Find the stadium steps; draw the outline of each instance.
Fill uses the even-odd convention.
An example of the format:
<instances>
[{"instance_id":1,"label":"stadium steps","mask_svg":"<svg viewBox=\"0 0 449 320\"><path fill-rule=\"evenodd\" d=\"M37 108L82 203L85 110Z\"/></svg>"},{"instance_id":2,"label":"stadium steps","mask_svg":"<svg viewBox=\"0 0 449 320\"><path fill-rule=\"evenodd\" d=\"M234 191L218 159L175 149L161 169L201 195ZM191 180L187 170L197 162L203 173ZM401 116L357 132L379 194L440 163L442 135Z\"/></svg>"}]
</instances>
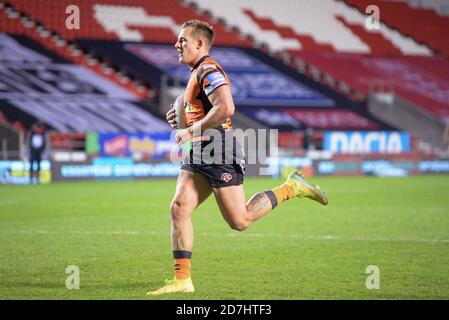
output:
<instances>
[{"instance_id":1,"label":"stadium steps","mask_svg":"<svg viewBox=\"0 0 449 320\"><path fill-rule=\"evenodd\" d=\"M402 53L399 48L395 46L393 42L387 39L380 33L371 32L367 32L363 26L348 22L343 16L337 16L335 18L347 27L365 43L370 47L371 54L377 55L381 55L385 54L390 55L398 55Z\"/></svg>"},{"instance_id":2,"label":"stadium steps","mask_svg":"<svg viewBox=\"0 0 449 320\"><path fill-rule=\"evenodd\" d=\"M210 15L213 20L218 21L230 28L241 31L240 33L254 39L254 46L262 51L279 60L289 67L326 86L338 93L344 95L351 100L355 102L365 101L365 95L360 91L349 87L345 82L340 82L329 75L303 60L295 54L302 48L301 41L309 48L316 49L321 49L331 51L335 50L333 46L317 42L311 35L303 34L298 34L292 27L276 25L273 19L257 17L254 12L253 7L246 7L240 11L240 7L244 4L240 1L232 0L227 2L219 1L185 0L188 4L197 6L199 10L206 14ZM251 5L255 6L259 5L253 1ZM232 10L226 10L226 8L232 8ZM247 1L244 5L249 5Z\"/></svg>"},{"instance_id":3,"label":"stadium steps","mask_svg":"<svg viewBox=\"0 0 449 320\"><path fill-rule=\"evenodd\" d=\"M282 35L282 30L277 30L278 27L289 28L299 35L306 35L311 37L315 43L330 46L337 51L371 54L370 46L352 32L350 28L341 23L336 17L341 15L349 24L364 27L367 18L365 14L341 1L333 0L307 1L299 2L295 0L285 0L274 6L271 0L250 0L246 1L234 0L189 0L189 3L195 3L203 10L212 14L216 20L221 19L228 24L236 27L244 33L252 36L257 43L267 43L272 51L310 49L290 33L285 36ZM388 40L404 54L418 54L427 55L431 54L430 50L386 27L374 31ZM371 46L376 46L378 42L374 42Z\"/></svg>"},{"instance_id":4,"label":"stadium steps","mask_svg":"<svg viewBox=\"0 0 449 320\"><path fill-rule=\"evenodd\" d=\"M57 34L53 33L35 21L11 7L0 8L0 32L27 36L39 43L51 51L74 63L79 64L110 80L134 94L140 99L146 99L152 94L149 89L138 82L132 82L131 79L121 73L116 71L112 68L107 63L103 63L99 60L84 53L77 47L61 37Z\"/></svg>"},{"instance_id":5,"label":"stadium steps","mask_svg":"<svg viewBox=\"0 0 449 320\"><path fill-rule=\"evenodd\" d=\"M339 93L344 94L353 101L366 101L366 94L346 82L334 77L324 69L302 58L300 53L312 51L349 52L369 54L373 53L392 54L431 55L431 50L409 38L405 37L395 30L387 27L369 34L362 32L366 16L354 8L342 1L332 0L301 2L301 10L298 10L298 1L287 0L273 7L272 1L264 0L251 0L243 2L238 0L221 1L217 0L188 0L188 3L194 3L204 12L210 13L214 18L254 38L257 47L287 64L292 68ZM344 18L346 25L340 19ZM330 34L327 30L334 30Z\"/></svg>"},{"instance_id":6,"label":"stadium steps","mask_svg":"<svg viewBox=\"0 0 449 320\"><path fill-rule=\"evenodd\" d=\"M321 70L325 70L336 82L340 87L342 83L347 83L349 87L362 93L365 97L372 92L388 90L392 90L398 95L413 102L424 110L442 118L449 118L449 104L447 99L449 63L444 57L421 57L399 56L381 56L339 53L306 52L302 51L297 53L301 60L311 65L317 66Z\"/></svg>"},{"instance_id":7,"label":"stadium steps","mask_svg":"<svg viewBox=\"0 0 449 320\"><path fill-rule=\"evenodd\" d=\"M184 5L181 0L126 0L83 0L76 4L82 13L81 29L68 30L65 25L68 14L64 14L67 7L74 2L69 0L42 0L38 1L18 0L7 0L18 10L26 13L35 20L40 22L50 30L57 32L67 40L84 39L161 42L166 43L174 43L178 34L180 25L187 20L194 19L204 20L215 25L217 33L215 43L219 45L228 45L246 47L251 47L253 43L250 39L240 36L235 30L224 28L220 23L213 23L206 14L198 14L193 7Z\"/></svg>"},{"instance_id":8,"label":"stadium steps","mask_svg":"<svg viewBox=\"0 0 449 320\"><path fill-rule=\"evenodd\" d=\"M368 5L375 5L379 7L380 11L380 20L388 27L398 30L403 34L412 38L417 42L424 44L435 51L443 53L449 57L449 43L446 38L447 33L449 26L449 17L440 15L434 9L421 8L413 7L404 2L396 1L374 0L345 0L346 3L363 12Z\"/></svg>"},{"instance_id":9,"label":"stadium steps","mask_svg":"<svg viewBox=\"0 0 449 320\"><path fill-rule=\"evenodd\" d=\"M304 50L317 50L334 51L333 46L328 44L322 44L315 41L313 37L303 34L299 34L293 30L290 26L280 26L275 23L272 19L265 17L258 17L252 10L248 9L243 9L243 12L247 15L263 30L275 31L285 39L289 38L298 40Z\"/></svg>"}]
</instances>

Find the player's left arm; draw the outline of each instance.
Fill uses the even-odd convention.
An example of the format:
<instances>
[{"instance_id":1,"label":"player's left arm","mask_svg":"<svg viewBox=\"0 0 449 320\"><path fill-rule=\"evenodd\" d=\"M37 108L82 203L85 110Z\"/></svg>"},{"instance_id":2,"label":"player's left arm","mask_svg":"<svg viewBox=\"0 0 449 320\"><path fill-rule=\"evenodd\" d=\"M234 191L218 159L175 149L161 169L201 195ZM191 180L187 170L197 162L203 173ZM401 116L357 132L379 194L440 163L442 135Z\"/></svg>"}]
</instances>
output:
<instances>
[{"instance_id":1,"label":"player's left arm","mask_svg":"<svg viewBox=\"0 0 449 320\"><path fill-rule=\"evenodd\" d=\"M228 84L224 84L214 90L208 97L209 100L213 106L204 118L199 121L195 122L190 128L185 129L185 132L180 131L177 135L176 139L178 144L182 144L192 138L193 134L199 132L203 132L208 129L216 127L222 124L225 120L233 115L235 110L235 106L233 100L230 87Z\"/></svg>"}]
</instances>

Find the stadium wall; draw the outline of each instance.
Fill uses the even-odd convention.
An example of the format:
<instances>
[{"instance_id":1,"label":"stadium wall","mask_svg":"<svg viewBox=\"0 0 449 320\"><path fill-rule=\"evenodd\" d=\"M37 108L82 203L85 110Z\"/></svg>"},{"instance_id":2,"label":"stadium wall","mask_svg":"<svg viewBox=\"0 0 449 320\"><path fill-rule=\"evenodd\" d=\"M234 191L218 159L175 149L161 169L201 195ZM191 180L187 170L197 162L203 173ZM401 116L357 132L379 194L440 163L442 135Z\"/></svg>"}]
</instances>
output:
<instances>
[{"instance_id":1,"label":"stadium wall","mask_svg":"<svg viewBox=\"0 0 449 320\"><path fill-rule=\"evenodd\" d=\"M387 123L402 130L405 130L431 144L436 147L443 148L444 146L444 135L445 125L443 121L434 115L421 108L415 106L410 102L394 94L373 94L369 96L368 105L369 111L377 117Z\"/></svg>"}]
</instances>

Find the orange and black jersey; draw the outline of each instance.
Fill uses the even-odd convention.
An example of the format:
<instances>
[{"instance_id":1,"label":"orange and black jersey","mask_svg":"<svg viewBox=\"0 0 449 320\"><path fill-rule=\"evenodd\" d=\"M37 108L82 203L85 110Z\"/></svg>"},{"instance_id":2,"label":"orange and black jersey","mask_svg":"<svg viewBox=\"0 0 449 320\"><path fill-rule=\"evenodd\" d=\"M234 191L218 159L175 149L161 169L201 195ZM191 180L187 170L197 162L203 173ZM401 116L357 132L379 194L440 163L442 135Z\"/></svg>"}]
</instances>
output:
<instances>
[{"instance_id":1,"label":"orange and black jersey","mask_svg":"<svg viewBox=\"0 0 449 320\"><path fill-rule=\"evenodd\" d=\"M203 119L213 106L207 97L214 92L217 88L223 85L230 85L229 79L220 64L211 57L206 55L198 61L191 71L191 73L184 96L184 106L186 113L186 118L187 126L191 126L193 123ZM222 122L222 128L227 129L232 128L231 118L227 118L223 124Z\"/></svg>"}]
</instances>

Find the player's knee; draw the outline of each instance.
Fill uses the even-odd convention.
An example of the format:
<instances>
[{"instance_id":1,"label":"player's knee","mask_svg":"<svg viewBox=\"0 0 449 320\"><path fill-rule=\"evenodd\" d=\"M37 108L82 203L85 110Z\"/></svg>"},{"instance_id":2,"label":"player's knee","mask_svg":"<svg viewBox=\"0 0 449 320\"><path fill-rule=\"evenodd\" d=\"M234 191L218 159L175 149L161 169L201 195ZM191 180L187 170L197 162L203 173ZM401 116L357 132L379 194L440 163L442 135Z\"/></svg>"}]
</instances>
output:
<instances>
[{"instance_id":1,"label":"player's knee","mask_svg":"<svg viewBox=\"0 0 449 320\"><path fill-rule=\"evenodd\" d=\"M170 209L171 213L172 220L175 222L181 221L187 218L188 218L187 205L187 203L183 201L176 199L174 199L171 203Z\"/></svg>"}]
</instances>

